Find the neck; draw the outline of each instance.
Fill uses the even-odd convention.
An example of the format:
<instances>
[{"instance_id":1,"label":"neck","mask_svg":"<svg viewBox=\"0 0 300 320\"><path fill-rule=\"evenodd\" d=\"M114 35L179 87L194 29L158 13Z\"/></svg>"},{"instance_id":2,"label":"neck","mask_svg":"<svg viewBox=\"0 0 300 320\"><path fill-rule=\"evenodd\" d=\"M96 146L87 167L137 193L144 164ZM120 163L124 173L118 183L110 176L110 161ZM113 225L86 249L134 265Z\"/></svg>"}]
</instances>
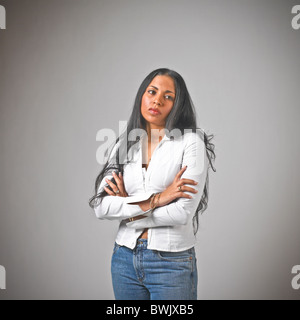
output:
<instances>
[{"instance_id":1,"label":"neck","mask_svg":"<svg viewBox=\"0 0 300 320\"><path fill-rule=\"evenodd\" d=\"M161 140L165 134L165 129L164 127L160 127L148 125L147 128L148 142L155 141L161 141Z\"/></svg>"}]
</instances>

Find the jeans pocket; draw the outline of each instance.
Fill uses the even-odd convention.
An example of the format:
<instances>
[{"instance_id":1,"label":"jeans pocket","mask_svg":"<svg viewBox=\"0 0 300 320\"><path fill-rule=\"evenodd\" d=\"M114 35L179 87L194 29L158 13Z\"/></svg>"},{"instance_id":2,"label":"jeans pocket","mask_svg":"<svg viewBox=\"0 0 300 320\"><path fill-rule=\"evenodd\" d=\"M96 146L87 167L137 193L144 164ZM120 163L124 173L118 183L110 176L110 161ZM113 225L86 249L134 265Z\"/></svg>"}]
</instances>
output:
<instances>
[{"instance_id":1,"label":"jeans pocket","mask_svg":"<svg viewBox=\"0 0 300 320\"><path fill-rule=\"evenodd\" d=\"M166 261L181 262L192 261L194 256L194 249L192 248L193 249L183 250L185 251L176 252L156 251L157 256L162 260Z\"/></svg>"}]
</instances>

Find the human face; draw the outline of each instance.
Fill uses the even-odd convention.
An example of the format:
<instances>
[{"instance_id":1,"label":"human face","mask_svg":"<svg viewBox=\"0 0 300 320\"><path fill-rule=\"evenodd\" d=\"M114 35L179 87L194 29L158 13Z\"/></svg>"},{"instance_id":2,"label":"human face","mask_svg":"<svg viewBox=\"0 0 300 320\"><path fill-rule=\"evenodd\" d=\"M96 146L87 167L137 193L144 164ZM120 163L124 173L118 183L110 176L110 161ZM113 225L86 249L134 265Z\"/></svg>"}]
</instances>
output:
<instances>
[{"instance_id":1,"label":"human face","mask_svg":"<svg viewBox=\"0 0 300 320\"><path fill-rule=\"evenodd\" d=\"M173 107L175 99L175 85L173 80L171 77L164 75L159 75L154 78L145 91L142 97L141 106L141 111L142 115L146 121L147 125L148 134L151 133L151 129L163 129L165 126L166 120ZM158 111L158 113L151 112L150 110L151 108Z\"/></svg>"}]
</instances>

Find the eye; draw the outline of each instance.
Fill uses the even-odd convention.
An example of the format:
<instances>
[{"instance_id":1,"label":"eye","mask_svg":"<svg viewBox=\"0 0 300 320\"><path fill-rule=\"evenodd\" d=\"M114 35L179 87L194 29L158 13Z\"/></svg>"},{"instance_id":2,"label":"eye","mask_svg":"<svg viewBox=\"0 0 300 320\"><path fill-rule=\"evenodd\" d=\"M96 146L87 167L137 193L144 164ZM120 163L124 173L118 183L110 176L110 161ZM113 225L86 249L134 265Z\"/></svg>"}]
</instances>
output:
<instances>
[{"instance_id":1,"label":"eye","mask_svg":"<svg viewBox=\"0 0 300 320\"><path fill-rule=\"evenodd\" d=\"M172 96L168 95L166 96L165 97L169 100L174 100Z\"/></svg>"},{"instance_id":2,"label":"eye","mask_svg":"<svg viewBox=\"0 0 300 320\"><path fill-rule=\"evenodd\" d=\"M174 99L172 96L168 95L167 95L164 97L168 100L169 100L173 101ZM146 92L150 93L152 95L156 94L156 91L151 89Z\"/></svg>"}]
</instances>

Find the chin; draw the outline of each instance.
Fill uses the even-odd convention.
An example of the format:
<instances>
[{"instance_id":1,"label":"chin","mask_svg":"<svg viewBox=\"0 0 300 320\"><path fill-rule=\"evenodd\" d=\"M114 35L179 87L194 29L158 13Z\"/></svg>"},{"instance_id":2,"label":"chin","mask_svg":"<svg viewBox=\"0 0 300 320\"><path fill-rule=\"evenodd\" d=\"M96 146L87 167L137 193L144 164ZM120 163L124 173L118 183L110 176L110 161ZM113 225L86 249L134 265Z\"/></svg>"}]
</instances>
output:
<instances>
[{"instance_id":1,"label":"chin","mask_svg":"<svg viewBox=\"0 0 300 320\"><path fill-rule=\"evenodd\" d=\"M146 116L142 114L142 115L144 119L147 123L159 126L163 126L165 123L165 122L161 120L162 114L161 114L158 116L150 116L147 114Z\"/></svg>"}]
</instances>

